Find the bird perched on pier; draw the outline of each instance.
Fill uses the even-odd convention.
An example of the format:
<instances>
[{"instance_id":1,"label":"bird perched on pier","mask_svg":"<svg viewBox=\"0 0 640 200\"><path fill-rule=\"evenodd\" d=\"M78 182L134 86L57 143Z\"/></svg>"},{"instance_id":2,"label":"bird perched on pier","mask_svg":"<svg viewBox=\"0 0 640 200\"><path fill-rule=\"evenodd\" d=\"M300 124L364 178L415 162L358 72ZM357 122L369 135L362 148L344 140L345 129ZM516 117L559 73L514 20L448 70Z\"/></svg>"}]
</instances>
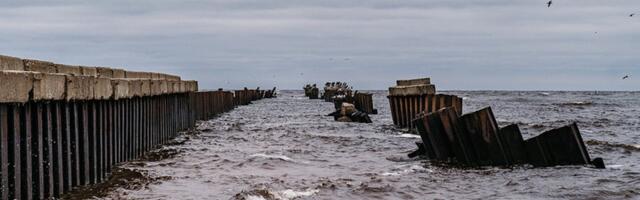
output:
<instances>
[{"instance_id":1,"label":"bird perched on pier","mask_svg":"<svg viewBox=\"0 0 640 200\"><path fill-rule=\"evenodd\" d=\"M550 0L547 2L547 6L550 7L552 4L552 0Z\"/></svg>"},{"instance_id":2,"label":"bird perched on pier","mask_svg":"<svg viewBox=\"0 0 640 200\"><path fill-rule=\"evenodd\" d=\"M622 80L628 79L630 76L628 75L624 75L626 76L622 77Z\"/></svg>"}]
</instances>

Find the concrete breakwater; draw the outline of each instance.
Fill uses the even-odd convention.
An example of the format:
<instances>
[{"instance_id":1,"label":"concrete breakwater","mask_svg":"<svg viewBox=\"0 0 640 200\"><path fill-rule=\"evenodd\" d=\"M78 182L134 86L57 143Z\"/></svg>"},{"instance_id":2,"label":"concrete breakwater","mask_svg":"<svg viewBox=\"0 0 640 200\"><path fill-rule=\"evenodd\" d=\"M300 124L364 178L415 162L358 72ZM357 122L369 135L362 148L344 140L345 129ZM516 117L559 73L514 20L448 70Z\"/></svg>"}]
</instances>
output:
<instances>
[{"instance_id":1,"label":"concrete breakwater","mask_svg":"<svg viewBox=\"0 0 640 200\"><path fill-rule=\"evenodd\" d=\"M186 130L195 125L196 120L203 120L228 111L239 105L244 105L267 96L271 97L273 92L266 93L260 90L212 91L198 91L198 85L196 81L181 80L180 76L148 72L135 72L112 68L62 65L50 62L0 56L0 199L42 199L59 196L79 186L98 183L106 179L114 165L140 157L148 151L178 135L180 131Z\"/></svg>"}]
</instances>

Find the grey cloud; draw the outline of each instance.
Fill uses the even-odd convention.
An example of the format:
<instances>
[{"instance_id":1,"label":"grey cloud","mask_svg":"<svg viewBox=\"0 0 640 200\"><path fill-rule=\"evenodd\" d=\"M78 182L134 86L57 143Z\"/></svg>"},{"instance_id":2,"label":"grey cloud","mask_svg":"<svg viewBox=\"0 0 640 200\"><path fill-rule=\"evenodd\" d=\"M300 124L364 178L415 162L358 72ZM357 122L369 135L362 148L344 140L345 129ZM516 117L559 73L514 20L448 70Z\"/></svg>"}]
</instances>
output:
<instances>
[{"instance_id":1,"label":"grey cloud","mask_svg":"<svg viewBox=\"0 0 640 200\"><path fill-rule=\"evenodd\" d=\"M430 75L441 89L511 89L638 90L640 74L639 50L640 18L629 18L628 13L640 10L640 2L628 0L598 1L555 1L553 8L546 8L543 1L509 1L505 0L471 1L344 1L171 1L167 0L145 1L78 1L25 1L0 3L0 54L37 58L72 64L122 66L130 69L160 71L179 74L186 78L199 80L204 88L236 88L247 86L298 88L306 82L322 82L330 80L349 80L355 87L363 89L384 89L396 79ZM621 81L620 76L632 73L632 79Z\"/></svg>"}]
</instances>

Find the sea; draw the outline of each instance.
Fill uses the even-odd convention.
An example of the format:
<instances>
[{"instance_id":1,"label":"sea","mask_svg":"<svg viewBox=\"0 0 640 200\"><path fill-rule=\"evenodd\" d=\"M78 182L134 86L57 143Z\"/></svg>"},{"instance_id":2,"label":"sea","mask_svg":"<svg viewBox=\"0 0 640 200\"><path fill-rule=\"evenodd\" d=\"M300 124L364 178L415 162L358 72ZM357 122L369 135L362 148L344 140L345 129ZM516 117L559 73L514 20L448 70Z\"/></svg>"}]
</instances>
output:
<instances>
[{"instance_id":1,"label":"sea","mask_svg":"<svg viewBox=\"0 0 640 200\"><path fill-rule=\"evenodd\" d=\"M156 151L170 151L175 153L162 159L132 161L120 167L143 172L154 181L142 187L133 188L123 187L112 190L106 198L119 199L237 199L263 200L278 199L640 199L640 92L562 91L439 91L462 97L464 113L491 106L500 126L518 123L526 140L547 130L577 122L591 157L603 157L607 169L598 169L584 165L535 168L528 165L502 167L462 168L418 158L408 158L407 154L416 149L415 141L420 141L419 136L393 126L386 91L366 91L374 94L374 106L380 113L372 116L373 124L336 122L327 115L334 110L332 103L305 98L302 91L280 91L277 98L259 100L209 120L199 122L195 130L177 137L173 143L161 147Z\"/></svg>"}]
</instances>

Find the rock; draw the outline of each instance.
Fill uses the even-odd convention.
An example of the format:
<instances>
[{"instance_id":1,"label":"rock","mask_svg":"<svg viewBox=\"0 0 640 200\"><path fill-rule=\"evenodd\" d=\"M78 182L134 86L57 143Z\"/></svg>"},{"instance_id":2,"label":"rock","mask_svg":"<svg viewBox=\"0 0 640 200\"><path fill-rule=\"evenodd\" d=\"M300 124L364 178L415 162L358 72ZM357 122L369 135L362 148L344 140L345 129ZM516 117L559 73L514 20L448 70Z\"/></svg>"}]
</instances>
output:
<instances>
[{"instance_id":1,"label":"rock","mask_svg":"<svg viewBox=\"0 0 640 200\"><path fill-rule=\"evenodd\" d=\"M343 117L339 117L337 120L337 121L342 122L352 122L351 118L350 118L347 116L341 116Z\"/></svg>"},{"instance_id":2,"label":"rock","mask_svg":"<svg viewBox=\"0 0 640 200\"><path fill-rule=\"evenodd\" d=\"M341 115L343 116L347 116L357 111L355 107L355 105L348 103L342 103L341 110Z\"/></svg>"}]
</instances>

